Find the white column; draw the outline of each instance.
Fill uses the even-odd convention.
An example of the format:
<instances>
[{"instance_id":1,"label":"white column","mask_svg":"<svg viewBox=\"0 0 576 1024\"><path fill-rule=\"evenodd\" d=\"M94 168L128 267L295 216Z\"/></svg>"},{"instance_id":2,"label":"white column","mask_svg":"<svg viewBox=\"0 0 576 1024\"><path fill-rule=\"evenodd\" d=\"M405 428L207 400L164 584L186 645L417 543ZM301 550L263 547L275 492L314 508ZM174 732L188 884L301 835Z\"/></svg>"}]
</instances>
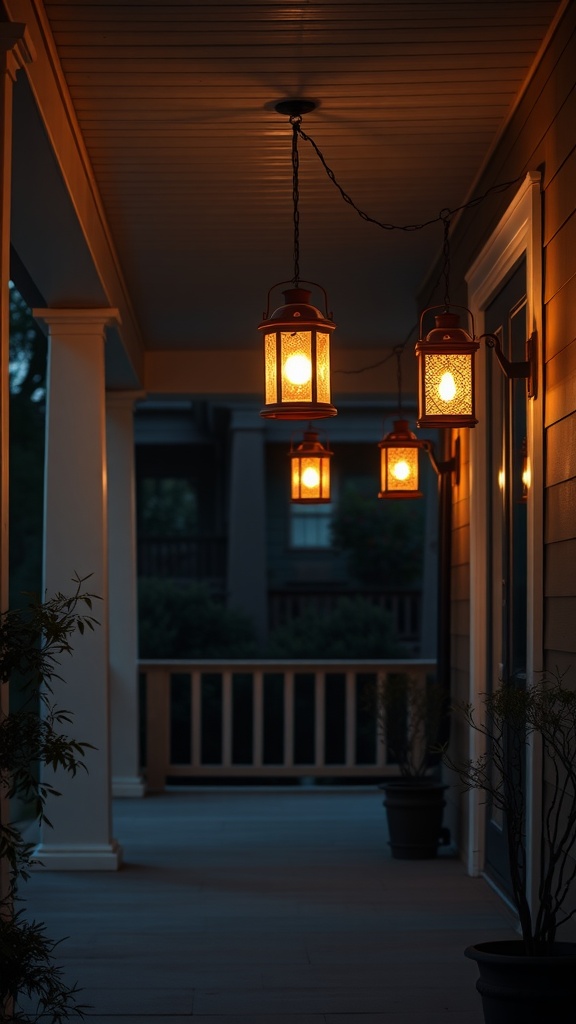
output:
<instances>
[{"instance_id":1,"label":"white column","mask_svg":"<svg viewBox=\"0 0 576 1024\"><path fill-rule=\"evenodd\" d=\"M138 687L137 582L135 476L133 402L144 394L135 392L108 392L106 398L106 415L108 486L109 637L110 653L112 792L114 797L143 797L145 788L140 771L139 740Z\"/></svg>"},{"instance_id":2,"label":"white column","mask_svg":"<svg viewBox=\"0 0 576 1024\"><path fill-rule=\"evenodd\" d=\"M230 488L228 539L228 606L245 612L252 619L258 639L263 640L267 632L267 557L264 448L264 426L253 412L234 411L232 425L232 456Z\"/></svg>"},{"instance_id":3,"label":"white column","mask_svg":"<svg viewBox=\"0 0 576 1024\"><path fill-rule=\"evenodd\" d=\"M8 605L9 578L8 549L9 506L8 497L9 473L9 290L10 268L10 218L12 162L12 114L13 84L18 70L33 59L33 50L24 24L2 23L0 27L0 611L4 612ZM4 896L9 884L9 873L7 861L3 857L0 863L0 898ZM9 709L9 684L3 681L0 687L0 715L7 714ZM0 793L0 821L6 823L9 818L9 802L4 789Z\"/></svg>"},{"instance_id":4,"label":"white column","mask_svg":"<svg viewBox=\"0 0 576 1024\"><path fill-rule=\"evenodd\" d=\"M72 575L90 576L86 587L102 599L96 602L94 613L100 624L94 630L72 636L73 655L61 666L65 684L56 684L54 692L57 703L73 712L73 722L68 731L75 739L94 745L85 755L86 771L71 777L59 772L49 778L62 795L48 799L46 813L54 828L44 826L36 853L45 869L70 870L116 870L122 853L111 834L110 740L109 735L107 495L105 416L104 339L105 325L118 317L114 309L54 309L33 311L50 327L46 437L44 587L47 594L72 592Z\"/></svg>"}]
</instances>

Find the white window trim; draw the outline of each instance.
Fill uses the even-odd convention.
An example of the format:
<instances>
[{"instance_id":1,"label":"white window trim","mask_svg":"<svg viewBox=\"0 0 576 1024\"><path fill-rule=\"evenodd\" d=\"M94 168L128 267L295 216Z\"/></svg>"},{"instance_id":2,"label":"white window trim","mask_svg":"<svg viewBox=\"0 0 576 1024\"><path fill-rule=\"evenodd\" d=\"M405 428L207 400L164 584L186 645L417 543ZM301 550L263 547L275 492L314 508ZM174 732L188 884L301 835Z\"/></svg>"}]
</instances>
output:
<instances>
[{"instance_id":1,"label":"white window trim","mask_svg":"<svg viewBox=\"0 0 576 1024\"><path fill-rule=\"evenodd\" d=\"M527 403L527 440L531 471L531 485L528 498L527 579L527 680L543 667L543 523L544 469L542 247L541 208L541 174L535 171L528 174L500 222L467 274L468 302L474 317L477 336L484 332L485 310L520 258L526 254L527 320L529 333L536 332L538 341L538 377L536 398ZM486 432L482 425L485 403L486 347L483 343L478 354L477 407L480 411L479 424L471 433L470 514L470 567L473 584L470 597L470 703L477 705L479 694L484 691L487 669L487 554L486 469L487 465ZM485 857L485 809L482 796L477 790L469 793L467 867L471 875L482 874ZM535 835L541 762L539 750L530 744L527 768L527 834ZM528 847L529 893L533 889L538 850ZM469 758L475 758L482 752L481 739L476 732L470 730Z\"/></svg>"}]
</instances>

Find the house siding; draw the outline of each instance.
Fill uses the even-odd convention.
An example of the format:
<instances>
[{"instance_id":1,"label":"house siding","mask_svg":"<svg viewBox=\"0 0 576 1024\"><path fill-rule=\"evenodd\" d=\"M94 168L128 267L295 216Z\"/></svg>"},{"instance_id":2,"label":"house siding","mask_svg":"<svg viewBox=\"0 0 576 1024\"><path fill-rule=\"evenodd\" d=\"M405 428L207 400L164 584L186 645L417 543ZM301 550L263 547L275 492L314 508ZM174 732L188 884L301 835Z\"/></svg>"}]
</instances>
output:
<instances>
[{"instance_id":1,"label":"house siding","mask_svg":"<svg viewBox=\"0 0 576 1024\"><path fill-rule=\"evenodd\" d=\"M545 475L543 499L544 515L543 647L537 667L566 672L566 679L576 686L576 186L576 4L569 4L475 187L474 195L482 195L497 183L510 182L535 169L542 174L543 302L543 380L538 383L544 394L544 445ZM465 618L470 592L469 511L462 488L454 492L452 574L452 686L455 700L469 699L471 622ZM490 196L474 208L463 212L454 228L451 245L452 301L468 305L464 276L489 239L521 183ZM468 758L468 733L455 723L451 732L455 757ZM422 290L421 307L441 301L440 285ZM469 856L466 846L467 824L464 810L458 829L462 856ZM440 262L430 274L430 283L439 280ZM453 804L458 804L458 795L452 795Z\"/></svg>"}]
</instances>

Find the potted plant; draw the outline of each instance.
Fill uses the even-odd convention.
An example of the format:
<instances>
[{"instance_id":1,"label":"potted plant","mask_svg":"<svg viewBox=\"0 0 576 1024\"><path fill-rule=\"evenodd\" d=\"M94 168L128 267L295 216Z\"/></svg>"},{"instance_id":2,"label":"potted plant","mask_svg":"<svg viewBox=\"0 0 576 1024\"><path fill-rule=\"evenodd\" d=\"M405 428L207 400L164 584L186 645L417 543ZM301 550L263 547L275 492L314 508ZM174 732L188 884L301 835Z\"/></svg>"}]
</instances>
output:
<instances>
[{"instance_id":1,"label":"potted plant","mask_svg":"<svg viewBox=\"0 0 576 1024\"><path fill-rule=\"evenodd\" d=\"M45 764L73 775L84 768L82 757L89 744L77 742L63 731L71 721L71 713L56 705L52 695L52 682L60 677L57 670L61 656L72 653L71 634L94 628L95 621L91 615L92 595L83 592L83 580L75 577L76 590L70 597L59 593L42 603L32 598L27 608L8 610L0 616L0 685L12 684L11 703L3 699L0 712L0 872L2 883L0 901L0 1020L8 1022L56 1024L69 1019L83 1017L83 1007L77 1003L77 987L66 984L61 969L54 961L54 951L59 942L48 938L43 923L30 920L21 906L20 885L30 874L33 846L24 839L24 829L34 818L50 824L44 813L47 795L59 795L51 784L40 780L38 768Z\"/></svg>"},{"instance_id":2,"label":"potted plant","mask_svg":"<svg viewBox=\"0 0 576 1024\"><path fill-rule=\"evenodd\" d=\"M557 941L557 930L576 914L573 885L576 873L576 693L564 685L562 675L543 673L526 689L509 682L483 697L480 714L470 704L461 707L469 727L484 737L485 749L477 758L458 764L445 753L444 762L455 771L466 789L480 789L494 808L500 811L507 839L512 896L522 937L518 940L486 942L466 948L465 955L477 961L480 975L477 986L482 998L486 1024L534 1024L551 1020L556 1024L573 1021L576 1003L576 943ZM525 758L528 741L535 746L542 758L542 798L536 823L537 833L531 837L537 855L535 897L530 895L527 852L527 795Z\"/></svg>"},{"instance_id":3,"label":"potted plant","mask_svg":"<svg viewBox=\"0 0 576 1024\"><path fill-rule=\"evenodd\" d=\"M399 859L426 859L435 857L440 844L446 841L446 834L442 829L445 786L432 772L438 763L438 749L443 725L446 720L446 701L443 689L437 683L419 680L405 673L389 673L377 682L374 697L379 735L384 741L389 762L398 765L400 776L388 779L382 784L392 855Z\"/></svg>"}]
</instances>

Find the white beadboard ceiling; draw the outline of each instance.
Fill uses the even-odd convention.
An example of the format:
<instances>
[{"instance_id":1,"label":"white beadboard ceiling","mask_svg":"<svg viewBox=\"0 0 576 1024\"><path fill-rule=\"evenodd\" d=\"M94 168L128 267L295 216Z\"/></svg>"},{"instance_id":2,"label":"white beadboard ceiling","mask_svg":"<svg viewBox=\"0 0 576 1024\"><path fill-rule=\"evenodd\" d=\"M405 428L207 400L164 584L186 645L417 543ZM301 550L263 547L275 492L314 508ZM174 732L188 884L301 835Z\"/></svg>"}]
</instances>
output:
<instances>
[{"instance_id":1,"label":"white beadboard ceiling","mask_svg":"<svg viewBox=\"0 0 576 1024\"><path fill-rule=\"evenodd\" d=\"M481 167L515 103L560 3L553 0L347 2L340 0L287 3L274 0L163 3L114 0L45 0L44 5L146 347L155 349L255 347L269 286L292 277L291 127L273 108L279 100L296 97L314 100L318 107L302 120L344 189L369 216L397 224L416 224L466 200ZM396 343L414 320L416 292L442 243L439 225L416 232L386 232L360 219L335 190L309 144L300 142L301 276L324 285L338 326L334 344L362 348Z\"/></svg>"}]
</instances>

